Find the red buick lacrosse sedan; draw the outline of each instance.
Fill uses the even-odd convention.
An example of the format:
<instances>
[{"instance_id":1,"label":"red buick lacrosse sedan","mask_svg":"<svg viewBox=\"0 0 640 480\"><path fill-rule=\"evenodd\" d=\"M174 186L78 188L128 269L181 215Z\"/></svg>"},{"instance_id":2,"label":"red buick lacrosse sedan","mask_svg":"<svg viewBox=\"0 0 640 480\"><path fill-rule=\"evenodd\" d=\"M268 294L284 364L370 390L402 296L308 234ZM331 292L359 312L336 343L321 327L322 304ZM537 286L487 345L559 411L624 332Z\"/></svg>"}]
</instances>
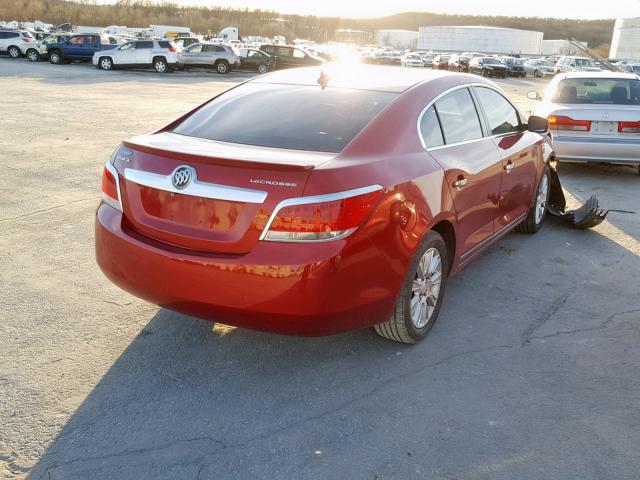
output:
<instances>
[{"instance_id":1,"label":"red buick lacrosse sedan","mask_svg":"<svg viewBox=\"0 0 640 480\"><path fill-rule=\"evenodd\" d=\"M513 228L534 234L544 221L550 185L549 160L554 154L545 136L546 120L534 116L527 122L519 111L491 81L465 74L366 65L343 68L336 66L304 68L267 74L231 88L156 132L123 142L106 163L102 180L102 201L97 210L95 228L97 261L108 278L128 292L166 308L231 325L285 334L324 335L373 326L382 337L411 344L423 338L435 323L443 298L446 280Z\"/></svg>"}]
</instances>

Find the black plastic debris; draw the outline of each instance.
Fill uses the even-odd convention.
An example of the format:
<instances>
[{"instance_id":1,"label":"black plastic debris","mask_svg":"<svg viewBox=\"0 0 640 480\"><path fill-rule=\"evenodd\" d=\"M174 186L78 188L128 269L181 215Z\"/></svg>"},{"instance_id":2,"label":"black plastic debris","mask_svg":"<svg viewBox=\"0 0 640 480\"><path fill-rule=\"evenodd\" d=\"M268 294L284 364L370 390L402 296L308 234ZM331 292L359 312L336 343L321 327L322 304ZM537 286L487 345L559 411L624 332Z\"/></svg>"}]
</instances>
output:
<instances>
[{"instance_id":1,"label":"black plastic debris","mask_svg":"<svg viewBox=\"0 0 640 480\"><path fill-rule=\"evenodd\" d=\"M555 168L550 168L551 178L549 200L547 206L547 210L550 214L563 219L574 228L579 229L585 229L594 227L603 222L609 212L634 213L629 211L621 210L603 210L599 205L598 200L594 193L581 207L574 210L566 211L566 200Z\"/></svg>"}]
</instances>

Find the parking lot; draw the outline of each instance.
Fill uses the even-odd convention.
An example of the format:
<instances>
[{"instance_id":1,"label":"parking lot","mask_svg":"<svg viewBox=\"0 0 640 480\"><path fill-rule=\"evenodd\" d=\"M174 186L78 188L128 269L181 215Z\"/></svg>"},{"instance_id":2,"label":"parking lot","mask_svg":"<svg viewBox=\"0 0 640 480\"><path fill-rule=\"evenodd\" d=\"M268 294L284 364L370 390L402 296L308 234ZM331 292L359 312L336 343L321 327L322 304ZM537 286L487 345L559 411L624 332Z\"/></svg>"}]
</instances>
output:
<instances>
[{"instance_id":1,"label":"parking lot","mask_svg":"<svg viewBox=\"0 0 640 480\"><path fill-rule=\"evenodd\" d=\"M160 309L119 290L102 275L94 260L93 225L104 161L122 139L157 129L211 96L252 75L248 73L179 72L161 75L148 71L100 71L88 65L55 65L0 58L1 121L0 174L0 478L89 479L125 478L148 479L328 479L636 479L640 473L640 346L640 215L611 213L607 221L590 231L574 231L551 219L537 235L510 234L449 282L439 321L426 341L411 347L387 342L368 330L324 338L285 337L226 327ZM558 173L573 204L595 192L605 208L640 210L640 177L634 168L591 164L562 164ZM525 92L543 89L546 81L528 78L497 81L527 113L532 104Z\"/></svg>"}]
</instances>

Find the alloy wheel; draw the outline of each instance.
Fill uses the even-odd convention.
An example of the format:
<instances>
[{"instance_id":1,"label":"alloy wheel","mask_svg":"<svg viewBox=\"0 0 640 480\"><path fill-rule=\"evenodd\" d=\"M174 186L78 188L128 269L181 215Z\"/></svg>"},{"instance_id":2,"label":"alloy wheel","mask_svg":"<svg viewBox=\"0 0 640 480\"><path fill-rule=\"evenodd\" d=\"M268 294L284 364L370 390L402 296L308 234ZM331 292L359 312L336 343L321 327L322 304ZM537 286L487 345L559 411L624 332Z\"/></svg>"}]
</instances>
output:
<instances>
[{"instance_id":1,"label":"alloy wheel","mask_svg":"<svg viewBox=\"0 0 640 480\"><path fill-rule=\"evenodd\" d=\"M436 307L441 286L443 266L441 256L437 249L433 248L429 248L423 255L419 263L412 286L412 293L410 301L410 313L412 322L415 327L419 329L424 327L430 320Z\"/></svg>"}]
</instances>

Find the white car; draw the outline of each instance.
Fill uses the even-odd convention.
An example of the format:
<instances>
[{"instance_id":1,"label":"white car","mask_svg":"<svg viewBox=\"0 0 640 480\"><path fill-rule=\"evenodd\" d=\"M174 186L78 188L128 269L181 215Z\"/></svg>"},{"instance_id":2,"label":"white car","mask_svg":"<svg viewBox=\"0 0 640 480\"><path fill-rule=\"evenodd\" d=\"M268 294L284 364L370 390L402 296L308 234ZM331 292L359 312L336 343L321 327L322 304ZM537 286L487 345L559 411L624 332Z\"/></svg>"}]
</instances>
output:
<instances>
[{"instance_id":1,"label":"white car","mask_svg":"<svg viewBox=\"0 0 640 480\"><path fill-rule=\"evenodd\" d=\"M555 73L562 73L578 71L591 71L598 72L602 70L593 62L593 60L587 57L569 56L564 56L559 58L555 66Z\"/></svg>"},{"instance_id":2,"label":"white car","mask_svg":"<svg viewBox=\"0 0 640 480\"><path fill-rule=\"evenodd\" d=\"M540 103L534 106L531 114L548 119L550 134L557 159L562 160L586 162L590 161L616 163L640 164L640 77L634 73L604 72L572 72L558 75L549 83ZM532 99L540 98L536 92L529 92L528 97Z\"/></svg>"},{"instance_id":3,"label":"white car","mask_svg":"<svg viewBox=\"0 0 640 480\"><path fill-rule=\"evenodd\" d=\"M160 73L164 73L175 67L178 63L177 47L170 41L166 40L136 40L124 44L114 49L110 50L99 51L94 54L92 61L94 65L103 70L111 70L115 68L132 68L153 67L156 72Z\"/></svg>"},{"instance_id":4,"label":"white car","mask_svg":"<svg viewBox=\"0 0 640 480\"><path fill-rule=\"evenodd\" d=\"M18 58L26 54L26 52L29 48L37 45L37 41L30 32L20 30L0 29L0 53L5 53L12 58Z\"/></svg>"},{"instance_id":5,"label":"white car","mask_svg":"<svg viewBox=\"0 0 640 480\"><path fill-rule=\"evenodd\" d=\"M403 55L401 59L401 66L406 67L419 67L421 68L425 66L424 62L422 58L419 54L415 53L408 53Z\"/></svg>"}]
</instances>

